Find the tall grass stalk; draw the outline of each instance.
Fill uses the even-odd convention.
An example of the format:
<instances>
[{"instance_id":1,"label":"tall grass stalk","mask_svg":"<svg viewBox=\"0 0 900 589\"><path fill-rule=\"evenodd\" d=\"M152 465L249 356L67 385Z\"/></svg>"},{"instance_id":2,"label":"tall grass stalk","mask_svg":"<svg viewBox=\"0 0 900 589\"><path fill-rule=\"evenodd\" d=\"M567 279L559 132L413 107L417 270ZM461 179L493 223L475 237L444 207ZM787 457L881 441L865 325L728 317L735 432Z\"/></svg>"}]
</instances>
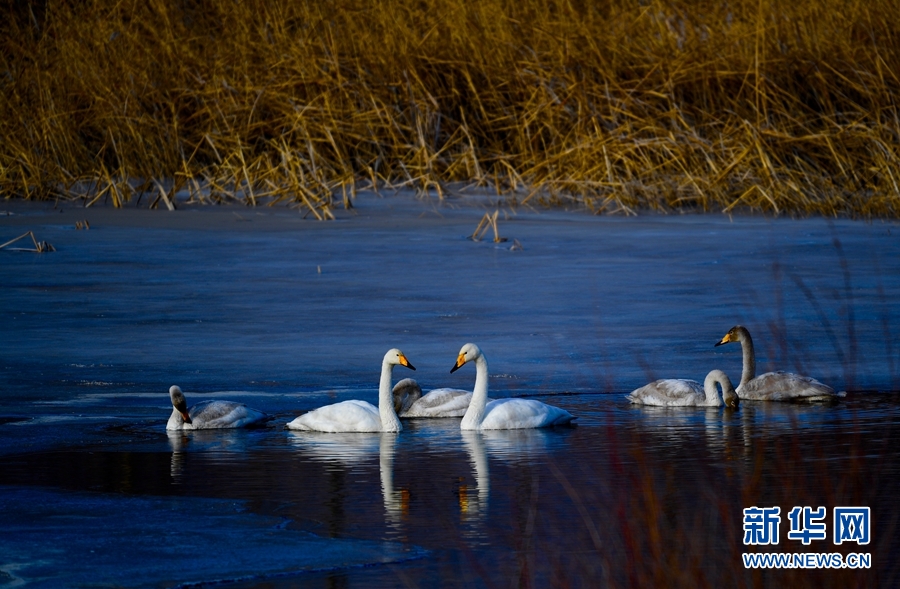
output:
<instances>
[{"instance_id":1,"label":"tall grass stalk","mask_svg":"<svg viewBox=\"0 0 900 589\"><path fill-rule=\"evenodd\" d=\"M328 219L337 204L350 205L358 188L410 187L442 196L449 186L485 185L520 202L551 204L579 203L599 212L632 212L639 209L726 211L749 209L770 213L897 217L900 210L900 5L895 0L778 2L768 0L570 1L351 0L226 2L145 0L62 2L7 3L0 20L0 193L6 198L76 198L121 206L132 201L172 207L178 191L204 203L236 200L254 205L294 202L319 219Z\"/></svg>"}]
</instances>

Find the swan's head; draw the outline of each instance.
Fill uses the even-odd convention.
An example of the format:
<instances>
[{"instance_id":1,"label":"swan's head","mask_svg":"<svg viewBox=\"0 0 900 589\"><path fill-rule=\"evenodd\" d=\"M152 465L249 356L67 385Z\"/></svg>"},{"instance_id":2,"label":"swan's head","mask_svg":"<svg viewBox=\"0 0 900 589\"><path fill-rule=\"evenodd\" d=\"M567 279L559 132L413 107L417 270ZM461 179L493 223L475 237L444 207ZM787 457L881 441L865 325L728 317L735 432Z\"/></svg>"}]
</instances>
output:
<instances>
[{"instance_id":1,"label":"swan's head","mask_svg":"<svg viewBox=\"0 0 900 589\"><path fill-rule=\"evenodd\" d=\"M712 387L716 387L717 382L721 387L723 400L725 407L738 408L739 398L728 376L722 370L711 370L707 376L704 384L705 388Z\"/></svg>"},{"instance_id":2,"label":"swan's head","mask_svg":"<svg viewBox=\"0 0 900 589\"><path fill-rule=\"evenodd\" d=\"M468 362L473 361L482 356L482 352L476 344L472 343L468 343L463 346L460 351L456 362L450 372L454 372Z\"/></svg>"},{"instance_id":3,"label":"swan's head","mask_svg":"<svg viewBox=\"0 0 900 589\"><path fill-rule=\"evenodd\" d=\"M732 408L737 408L739 404L739 398L732 386L727 389L723 388L723 398L725 406Z\"/></svg>"},{"instance_id":4,"label":"swan's head","mask_svg":"<svg viewBox=\"0 0 900 589\"><path fill-rule=\"evenodd\" d=\"M411 405L422 396L422 391L416 380L411 378L406 378L401 380L393 387L392 392L395 411L398 415L402 412L408 410Z\"/></svg>"},{"instance_id":5,"label":"swan's head","mask_svg":"<svg viewBox=\"0 0 900 589\"><path fill-rule=\"evenodd\" d=\"M383 361L389 365L402 365L412 370L416 370L414 366L410 363L401 350L395 348L388 351L385 355Z\"/></svg>"},{"instance_id":6,"label":"swan's head","mask_svg":"<svg viewBox=\"0 0 900 589\"><path fill-rule=\"evenodd\" d=\"M744 326L738 325L730 329L726 334L714 347L734 342L739 342L746 339L749 340L750 338L748 330Z\"/></svg>"},{"instance_id":7,"label":"swan's head","mask_svg":"<svg viewBox=\"0 0 900 589\"><path fill-rule=\"evenodd\" d=\"M179 412L186 423L191 425L192 421L188 413L186 400L182 391L178 385L172 385L169 390L170 397L173 407Z\"/></svg>"}]
</instances>

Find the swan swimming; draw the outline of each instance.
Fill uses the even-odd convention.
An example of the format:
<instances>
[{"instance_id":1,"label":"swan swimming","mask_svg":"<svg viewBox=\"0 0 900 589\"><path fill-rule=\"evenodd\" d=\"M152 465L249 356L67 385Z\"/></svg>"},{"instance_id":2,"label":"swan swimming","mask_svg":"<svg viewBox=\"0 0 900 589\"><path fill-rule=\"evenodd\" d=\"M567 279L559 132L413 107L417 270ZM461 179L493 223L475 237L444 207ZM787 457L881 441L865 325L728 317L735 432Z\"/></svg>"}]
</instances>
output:
<instances>
[{"instance_id":1,"label":"swan swimming","mask_svg":"<svg viewBox=\"0 0 900 589\"><path fill-rule=\"evenodd\" d=\"M401 351L395 348L388 351L383 358L379 391L379 402L378 407L362 400L349 400L321 407L308 412L288 423L286 427L293 430L305 430L335 433L340 432L398 432L402 430L402 425L395 411L391 391L392 368L397 364L415 370L415 368Z\"/></svg>"},{"instance_id":2,"label":"swan swimming","mask_svg":"<svg viewBox=\"0 0 900 589\"><path fill-rule=\"evenodd\" d=\"M167 423L166 429L171 431L178 430L187 430L237 428L260 424L271 419L268 415L238 402L216 400L204 401L196 404L188 409L185 397L179 385L172 385L169 390L170 397L173 407L173 411Z\"/></svg>"},{"instance_id":3,"label":"swan swimming","mask_svg":"<svg viewBox=\"0 0 900 589\"><path fill-rule=\"evenodd\" d=\"M755 377L756 367L755 352L751 336L745 327L739 325L730 329L726 335L714 346L719 346L733 342L740 342L743 355L742 377L736 391L740 399L762 401L818 401L833 400L840 396L830 387L810 377L780 371L766 373Z\"/></svg>"},{"instance_id":4,"label":"swan swimming","mask_svg":"<svg viewBox=\"0 0 900 589\"><path fill-rule=\"evenodd\" d=\"M708 373L702 386L698 381L683 379L666 379L658 380L633 391L625 397L635 404L662 406L721 406L738 407L738 397L730 380L724 372L714 369ZM721 398L718 391L717 384L721 386L722 392Z\"/></svg>"},{"instance_id":5,"label":"swan swimming","mask_svg":"<svg viewBox=\"0 0 900 589\"><path fill-rule=\"evenodd\" d=\"M475 361L476 371L476 379L472 399L466 412L462 418L460 428L464 430L484 430L536 428L567 424L576 419L570 413L564 410L535 400L512 398L494 400L488 403L488 367L486 359L476 344L468 343L461 348L456 362L450 372L454 372L468 362Z\"/></svg>"},{"instance_id":6,"label":"swan swimming","mask_svg":"<svg viewBox=\"0 0 900 589\"><path fill-rule=\"evenodd\" d=\"M465 390L450 388L442 388L434 389L423 395L422 390L415 379L405 378L397 383L393 388L394 408L400 418L440 418L463 417L470 403L473 393Z\"/></svg>"}]
</instances>

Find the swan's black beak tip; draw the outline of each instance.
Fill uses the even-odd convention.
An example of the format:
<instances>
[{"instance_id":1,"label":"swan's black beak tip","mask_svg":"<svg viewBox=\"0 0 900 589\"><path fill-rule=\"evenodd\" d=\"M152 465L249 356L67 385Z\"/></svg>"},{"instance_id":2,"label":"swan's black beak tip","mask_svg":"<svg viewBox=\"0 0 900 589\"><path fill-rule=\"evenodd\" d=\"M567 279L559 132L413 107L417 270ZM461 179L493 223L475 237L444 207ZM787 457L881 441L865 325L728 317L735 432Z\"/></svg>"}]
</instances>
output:
<instances>
[{"instance_id":1,"label":"swan's black beak tip","mask_svg":"<svg viewBox=\"0 0 900 589\"><path fill-rule=\"evenodd\" d=\"M404 354L400 353L399 356L398 362L399 364L408 368L414 371L417 369L409 362L407 358Z\"/></svg>"},{"instance_id":2,"label":"swan's black beak tip","mask_svg":"<svg viewBox=\"0 0 900 589\"><path fill-rule=\"evenodd\" d=\"M450 373L454 372L466 364L467 361L464 353L460 353L455 364L451 369Z\"/></svg>"}]
</instances>

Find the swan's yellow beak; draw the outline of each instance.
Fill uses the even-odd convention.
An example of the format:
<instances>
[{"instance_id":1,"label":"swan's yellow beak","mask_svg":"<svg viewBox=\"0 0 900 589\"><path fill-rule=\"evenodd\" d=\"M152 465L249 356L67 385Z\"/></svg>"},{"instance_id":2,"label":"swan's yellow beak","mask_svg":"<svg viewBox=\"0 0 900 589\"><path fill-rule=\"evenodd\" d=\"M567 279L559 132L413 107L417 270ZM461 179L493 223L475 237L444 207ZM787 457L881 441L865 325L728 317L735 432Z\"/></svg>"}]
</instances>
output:
<instances>
[{"instance_id":1,"label":"swan's yellow beak","mask_svg":"<svg viewBox=\"0 0 900 589\"><path fill-rule=\"evenodd\" d=\"M414 366L409 362L405 355L401 353L398 358L400 364L412 370L416 370Z\"/></svg>"},{"instance_id":2,"label":"swan's yellow beak","mask_svg":"<svg viewBox=\"0 0 900 589\"><path fill-rule=\"evenodd\" d=\"M717 343L713 346L715 347L719 346L736 341L733 337L731 332L729 332Z\"/></svg>"},{"instance_id":3,"label":"swan's yellow beak","mask_svg":"<svg viewBox=\"0 0 900 589\"><path fill-rule=\"evenodd\" d=\"M465 364L467 361L464 354L460 354L455 364L451 370L450 373L454 372Z\"/></svg>"}]
</instances>

